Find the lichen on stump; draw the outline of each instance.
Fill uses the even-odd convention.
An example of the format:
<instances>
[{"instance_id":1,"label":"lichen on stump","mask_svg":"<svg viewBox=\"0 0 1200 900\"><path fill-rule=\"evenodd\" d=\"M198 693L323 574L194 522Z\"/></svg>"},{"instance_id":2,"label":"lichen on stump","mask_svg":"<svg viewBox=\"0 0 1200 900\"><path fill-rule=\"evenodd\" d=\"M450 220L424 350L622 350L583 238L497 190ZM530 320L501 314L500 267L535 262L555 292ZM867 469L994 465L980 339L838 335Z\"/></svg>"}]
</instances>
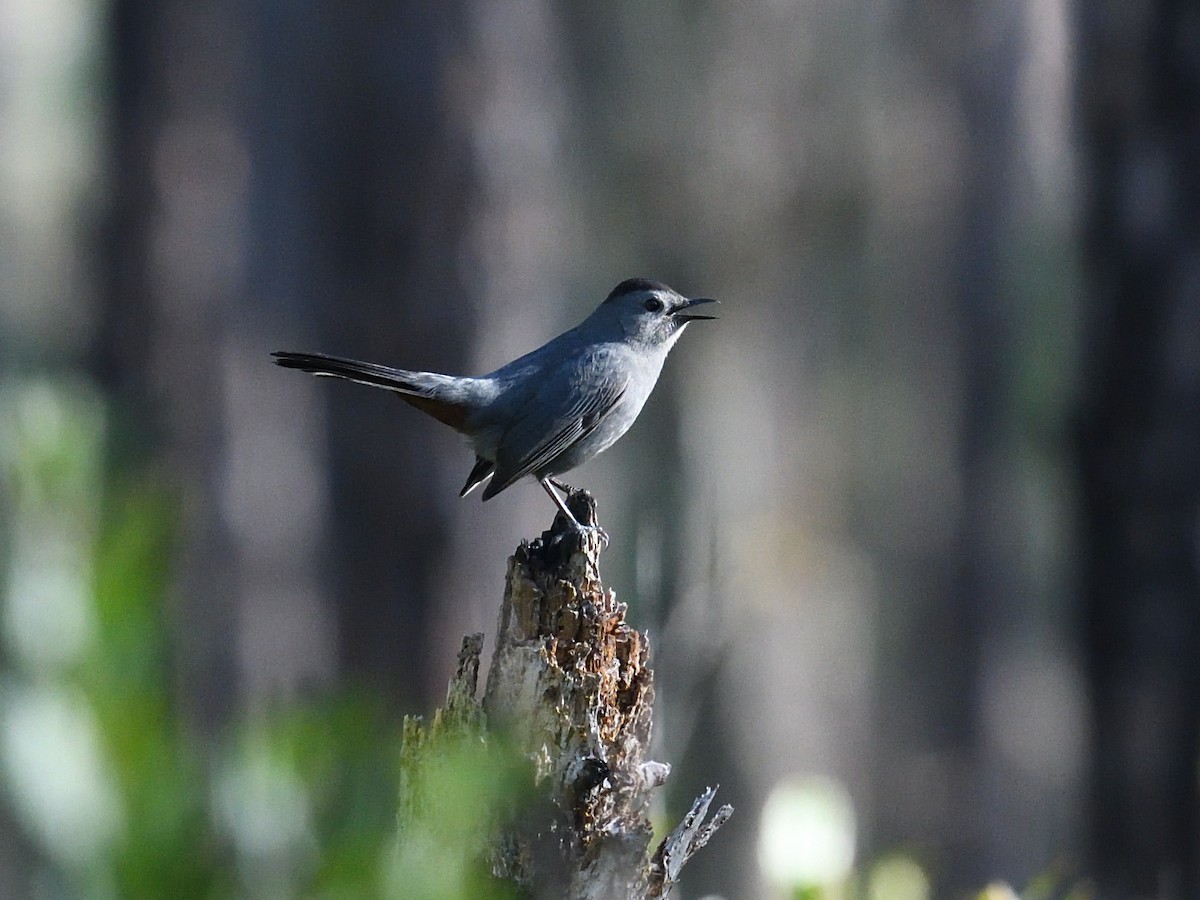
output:
<instances>
[{"instance_id":1,"label":"lichen on stump","mask_svg":"<svg viewBox=\"0 0 1200 900\"><path fill-rule=\"evenodd\" d=\"M474 697L479 642L465 642L456 677L451 683L446 709L435 716L435 728L444 728L451 718L473 732L480 724L476 714L481 708L487 721L482 733L500 736L534 765L538 794L549 802L544 820L532 828L499 828L489 855L494 874L534 895L599 900L666 897L685 862L733 812L727 805L707 819L712 790L699 797L684 821L651 853L652 828L646 814L651 790L665 782L671 767L648 759L654 691L647 638L625 622L626 607L600 581L598 559L606 539L597 526L578 531L559 513L549 531L530 543L523 543L509 560L496 644L481 705ZM584 526L596 526L594 500L584 491L571 491L566 502L574 515ZM418 727L409 725L405 738L429 752ZM552 846L554 859L548 861L546 846Z\"/></svg>"}]
</instances>

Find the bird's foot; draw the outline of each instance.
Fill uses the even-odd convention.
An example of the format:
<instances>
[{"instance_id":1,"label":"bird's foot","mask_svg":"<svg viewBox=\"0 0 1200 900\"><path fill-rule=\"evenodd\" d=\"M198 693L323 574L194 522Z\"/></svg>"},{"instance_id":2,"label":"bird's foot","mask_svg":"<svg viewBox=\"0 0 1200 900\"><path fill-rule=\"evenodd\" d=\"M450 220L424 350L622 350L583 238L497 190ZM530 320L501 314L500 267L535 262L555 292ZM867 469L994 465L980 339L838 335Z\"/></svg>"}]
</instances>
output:
<instances>
[{"instance_id":1,"label":"bird's foot","mask_svg":"<svg viewBox=\"0 0 1200 900\"><path fill-rule=\"evenodd\" d=\"M599 543L601 550L606 549L610 543L610 539L605 530L597 524L589 525L584 525L574 521L574 526L583 536L595 536Z\"/></svg>"}]
</instances>

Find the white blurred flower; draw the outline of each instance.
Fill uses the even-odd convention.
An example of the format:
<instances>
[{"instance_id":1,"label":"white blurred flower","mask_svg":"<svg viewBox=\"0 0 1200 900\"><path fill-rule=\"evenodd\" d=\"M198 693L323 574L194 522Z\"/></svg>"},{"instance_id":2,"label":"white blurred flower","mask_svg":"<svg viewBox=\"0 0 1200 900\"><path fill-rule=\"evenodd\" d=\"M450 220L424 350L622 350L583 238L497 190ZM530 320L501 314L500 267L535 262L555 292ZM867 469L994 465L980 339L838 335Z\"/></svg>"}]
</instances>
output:
<instances>
[{"instance_id":1,"label":"white blurred flower","mask_svg":"<svg viewBox=\"0 0 1200 900\"><path fill-rule=\"evenodd\" d=\"M70 864L83 864L103 854L120 833L123 822L123 809L119 792L98 737L98 732L91 708L81 696L60 687L26 686L7 688L0 697L0 750L8 788L23 820L51 854Z\"/></svg>"},{"instance_id":2,"label":"white blurred flower","mask_svg":"<svg viewBox=\"0 0 1200 900\"><path fill-rule=\"evenodd\" d=\"M759 839L759 862L770 885L790 890L799 887L837 885L849 875L854 862L856 841L855 815L849 794L839 782L822 776L783 780L773 789L763 808Z\"/></svg>"}]
</instances>

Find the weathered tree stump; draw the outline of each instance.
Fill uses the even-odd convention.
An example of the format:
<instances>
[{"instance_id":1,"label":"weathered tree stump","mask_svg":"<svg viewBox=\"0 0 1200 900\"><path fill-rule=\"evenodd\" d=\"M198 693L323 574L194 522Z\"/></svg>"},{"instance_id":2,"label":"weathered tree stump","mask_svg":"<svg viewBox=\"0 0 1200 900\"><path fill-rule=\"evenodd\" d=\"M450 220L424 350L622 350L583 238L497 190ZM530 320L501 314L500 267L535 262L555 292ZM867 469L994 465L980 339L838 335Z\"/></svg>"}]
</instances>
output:
<instances>
[{"instance_id":1,"label":"weathered tree stump","mask_svg":"<svg viewBox=\"0 0 1200 900\"><path fill-rule=\"evenodd\" d=\"M606 539L598 528L581 533L558 514L550 529L532 543L522 543L509 561L496 644L482 701L475 696L482 635L466 637L444 710L439 710L427 734L416 722L405 723L405 767L415 767L430 750L435 735L453 731L486 739L499 738L533 764L537 792L542 801L536 815L523 815L521 825L498 822L489 847L483 849L494 875L533 896L591 900L665 897L677 881L683 865L729 817L733 808L725 805L708 818L715 788L701 794L681 824L651 852L652 828L646 814L651 791L665 782L671 767L648 759L652 723L653 681L647 638L625 622L626 607L600 581L598 559ZM595 503L586 492L572 491L566 502L583 525L595 526ZM401 826L414 803L422 802L401 790Z\"/></svg>"}]
</instances>

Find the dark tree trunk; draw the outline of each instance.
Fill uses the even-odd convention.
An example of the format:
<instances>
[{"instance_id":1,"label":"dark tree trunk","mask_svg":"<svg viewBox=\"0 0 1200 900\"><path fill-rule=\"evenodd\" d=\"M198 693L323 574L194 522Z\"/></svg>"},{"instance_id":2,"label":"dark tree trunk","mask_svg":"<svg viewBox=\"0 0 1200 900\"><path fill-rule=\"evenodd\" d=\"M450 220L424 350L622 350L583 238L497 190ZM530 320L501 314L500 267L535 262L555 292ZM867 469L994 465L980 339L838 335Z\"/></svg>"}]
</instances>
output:
<instances>
[{"instance_id":1,"label":"dark tree trunk","mask_svg":"<svg viewBox=\"0 0 1200 900\"><path fill-rule=\"evenodd\" d=\"M316 349L412 368L461 372L471 355L476 317L460 264L474 186L466 123L453 120L449 79L464 40L461 3L392 6L363 4L353 12L339 4L326 8L318 29L329 41L323 55L308 58L315 70L337 72L337 77L315 86L318 105L297 137L308 145L305 182L315 187L306 223L320 234L321 255L300 274L302 303L312 314L313 330L303 337ZM325 396L333 486L331 540L337 577L338 653L346 672L379 680L412 705L428 677L428 598L436 596L451 538L450 505L470 460L453 452L459 443L432 423L383 394L334 385ZM288 60L280 59L277 77L288 78Z\"/></svg>"},{"instance_id":2,"label":"dark tree trunk","mask_svg":"<svg viewBox=\"0 0 1200 900\"><path fill-rule=\"evenodd\" d=\"M244 44L239 13L227 1L203 5L119 0L111 10L112 105L108 123L111 195L114 199L105 231L103 296L92 366L113 402L111 460L127 471L161 463L187 476L178 480L181 605L175 610L186 638L179 647L186 705L194 722L206 727L228 716L237 679L234 629L238 576L233 545L214 498L220 482L225 438L221 393L223 352L231 316L242 289L245 155L235 111L244 85Z\"/></svg>"},{"instance_id":3,"label":"dark tree trunk","mask_svg":"<svg viewBox=\"0 0 1200 900\"><path fill-rule=\"evenodd\" d=\"M1200 511L1200 79L1200 47L1193 3L1161 3L1137 9L1111 1L1079 5L1079 85L1085 172L1085 244L1090 332L1083 404L1077 433L1083 514L1082 590L1093 729L1090 805L1090 865L1103 897L1195 897L1200 891L1197 850L1200 834L1196 760L1200 745L1200 585L1197 568L1197 524Z\"/></svg>"}]
</instances>

